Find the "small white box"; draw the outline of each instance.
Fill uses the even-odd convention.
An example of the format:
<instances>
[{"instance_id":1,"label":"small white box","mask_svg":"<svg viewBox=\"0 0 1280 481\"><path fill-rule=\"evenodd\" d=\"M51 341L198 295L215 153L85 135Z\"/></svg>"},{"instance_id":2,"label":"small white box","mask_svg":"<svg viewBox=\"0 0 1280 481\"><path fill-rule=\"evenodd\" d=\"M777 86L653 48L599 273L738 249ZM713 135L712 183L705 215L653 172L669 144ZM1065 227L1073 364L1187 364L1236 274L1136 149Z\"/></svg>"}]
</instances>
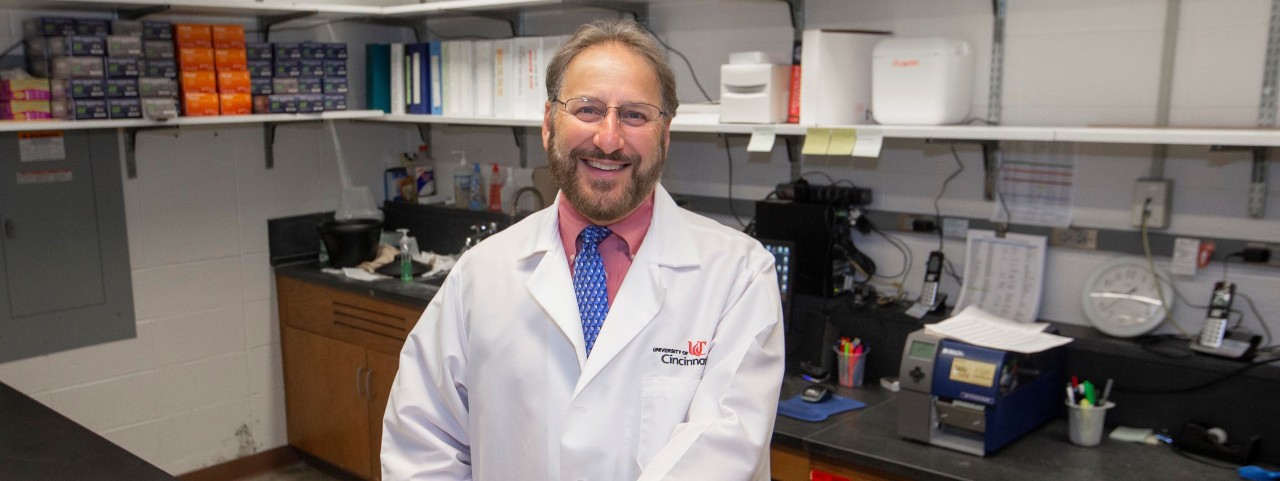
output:
<instances>
[{"instance_id":1,"label":"small white box","mask_svg":"<svg viewBox=\"0 0 1280 481\"><path fill-rule=\"evenodd\" d=\"M721 65L720 123L780 123L786 120L790 66L764 63L733 63L733 60L744 60L739 53L737 58L731 56L731 64ZM750 58L757 61L763 58Z\"/></svg>"},{"instance_id":2,"label":"small white box","mask_svg":"<svg viewBox=\"0 0 1280 481\"><path fill-rule=\"evenodd\" d=\"M873 49L876 44L889 35L885 32L824 30L808 29L802 33L800 111L799 125L834 125L871 123L871 68Z\"/></svg>"},{"instance_id":3,"label":"small white box","mask_svg":"<svg viewBox=\"0 0 1280 481\"><path fill-rule=\"evenodd\" d=\"M966 41L941 38L896 38L883 40L874 48L873 59L872 103L875 120L882 124L917 125L934 125L958 123L966 119L970 111L973 70L972 52Z\"/></svg>"}]
</instances>

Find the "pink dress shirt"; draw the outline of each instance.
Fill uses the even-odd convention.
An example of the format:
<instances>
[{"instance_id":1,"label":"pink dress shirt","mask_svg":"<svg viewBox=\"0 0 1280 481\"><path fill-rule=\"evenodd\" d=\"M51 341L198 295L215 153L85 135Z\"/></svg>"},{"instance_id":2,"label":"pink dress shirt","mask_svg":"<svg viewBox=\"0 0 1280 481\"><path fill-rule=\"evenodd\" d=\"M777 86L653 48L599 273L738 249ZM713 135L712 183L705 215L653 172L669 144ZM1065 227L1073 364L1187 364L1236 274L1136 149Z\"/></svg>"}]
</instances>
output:
<instances>
[{"instance_id":1,"label":"pink dress shirt","mask_svg":"<svg viewBox=\"0 0 1280 481\"><path fill-rule=\"evenodd\" d=\"M613 233L601 241L599 248L606 274L606 284L609 304L612 304L630 266L644 239L652 218L654 206L654 198L652 193L636 210L618 222L607 226ZM572 274L574 261L578 248L578 236L591 222L574 208L562 195L558 203L559 231Z\"/></svg>"}]
</instances>

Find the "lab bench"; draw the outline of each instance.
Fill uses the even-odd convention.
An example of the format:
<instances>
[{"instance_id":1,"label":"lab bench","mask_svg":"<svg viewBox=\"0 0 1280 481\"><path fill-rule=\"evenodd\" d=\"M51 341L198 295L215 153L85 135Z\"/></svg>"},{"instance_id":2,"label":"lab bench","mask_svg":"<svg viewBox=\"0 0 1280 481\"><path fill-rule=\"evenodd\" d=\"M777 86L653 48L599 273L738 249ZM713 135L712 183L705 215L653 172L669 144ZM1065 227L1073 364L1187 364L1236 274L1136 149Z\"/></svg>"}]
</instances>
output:
<instances>
[{"instance_id":1,"label":"lab bench","mask_svg":"<svg viewBox=\"0 0 1280 481\"><path fill-rule=\"evenodd\" d=\"M275 269L280 305L290 443L316 457L368 478L376 476L379 420L397 361L395 356L406 334L438 289L438 281L405 283L396 279L358 281L322 272L314 261L279 265ZM1104 440L1103 445L1092 448L1077 447L1068 442L1066 420L1058 417L990 456L978 457L903 439L897 435L898 404L894 393L874 385L874 381L897 366L880 366L866 378L871 385L858 388L836 388L836 394L864 402L865 408L835 415L819 423L778 416L772 441L773 477L779 481L808 480L812 468L855 479L991 480L1013 479L1236 479L1233 470L1213 467L1179 455L1166 446L1150 446ZM1127 341L1093 338L1086 332L1069 333L1086 339L1072 344L1067 368L1088 374L1112 372L1108 362L1097 361L1096 356L1132 356L1133 347L1122 347ZM356 454L336 454L302 440L317 430L298 423L338 423L350 436L368 441L351 443L343 449ZM324 395L326 404L347 398L356 415L344 422L327 413L294 414L319 399L326 381L350 393ZM781 400L797 395L808 383L792 375L783 380ZM296 382L307 372L335 372L333 380L308 380L300 390ZM1232 364L1209 361L1207 377L1229 370ZM1160 411L1174 408L1167 406L1129 406L1131 412ZM336 353L350 351L340 370L332 359ZM1270 368L1249 374L1268 380L1274 376ZM366 319L352 326L352 316ZM304 302L309 308L297 309L298 302ZM299 357L298 347L310 352ZM1141 415L1129 414L1128 419L1137 420ZM892 359L871 359L890 364ZM1149 367L1136 370L1149 374Z\"/></svg>"}]
</instances>

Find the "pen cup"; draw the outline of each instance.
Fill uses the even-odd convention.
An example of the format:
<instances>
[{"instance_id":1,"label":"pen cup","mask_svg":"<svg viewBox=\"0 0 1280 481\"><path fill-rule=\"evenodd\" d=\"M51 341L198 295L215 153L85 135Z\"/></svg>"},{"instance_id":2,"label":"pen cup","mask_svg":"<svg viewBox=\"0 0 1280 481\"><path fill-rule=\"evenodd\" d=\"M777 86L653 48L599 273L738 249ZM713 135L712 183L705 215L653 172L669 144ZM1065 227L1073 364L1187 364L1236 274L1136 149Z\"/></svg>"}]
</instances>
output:
<instances>
[{"instance_id":1,"label":"pen cup","mask_svg":"<svg viewBox=\"0 0 1280 481\"><path fill-rule=\"evenodd\" d=\"M838 380L838 385L846 387L857 387L862 386L865 370L866 358L869 354L870 349L864 346L863 351L856 353L847 353L842 351L838 345L833 347L836 353L836 360Z\"/></svg>"},{"instance_id":2,"label":"pen cup","mask_svg":"<svg viewBox=\"0 0 1280 481\"><path fill-rule=\"evenodd\" d=\"M1106 414L1115 404L1106 400L1103 405L1085 407L1067 401L1069 430L1069 438L1072 443L1081 446L1090 447L1099 445L1102 439Z\"/></svg>"}]
</instances>

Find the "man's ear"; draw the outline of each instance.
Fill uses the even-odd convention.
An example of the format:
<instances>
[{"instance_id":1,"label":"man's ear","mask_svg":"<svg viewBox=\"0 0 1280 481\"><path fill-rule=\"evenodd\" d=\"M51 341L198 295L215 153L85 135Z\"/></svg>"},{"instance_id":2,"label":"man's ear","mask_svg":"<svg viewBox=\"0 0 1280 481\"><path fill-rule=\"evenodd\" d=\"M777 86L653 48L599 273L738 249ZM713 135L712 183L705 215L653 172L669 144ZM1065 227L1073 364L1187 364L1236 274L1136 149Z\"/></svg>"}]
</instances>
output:
<instances>
[{"instance_id":1,"label":"man's ear","mask_svg":"<svg viewBox=\"0 0 1280 481\"><path fill-rule=\"evenodd\" d=\"M544 116L542 124L542 138L544 150L549 150L549 145L550 127L552 112L552 105L550 101L544 102Z\"/></svg>"}]
</instances>

